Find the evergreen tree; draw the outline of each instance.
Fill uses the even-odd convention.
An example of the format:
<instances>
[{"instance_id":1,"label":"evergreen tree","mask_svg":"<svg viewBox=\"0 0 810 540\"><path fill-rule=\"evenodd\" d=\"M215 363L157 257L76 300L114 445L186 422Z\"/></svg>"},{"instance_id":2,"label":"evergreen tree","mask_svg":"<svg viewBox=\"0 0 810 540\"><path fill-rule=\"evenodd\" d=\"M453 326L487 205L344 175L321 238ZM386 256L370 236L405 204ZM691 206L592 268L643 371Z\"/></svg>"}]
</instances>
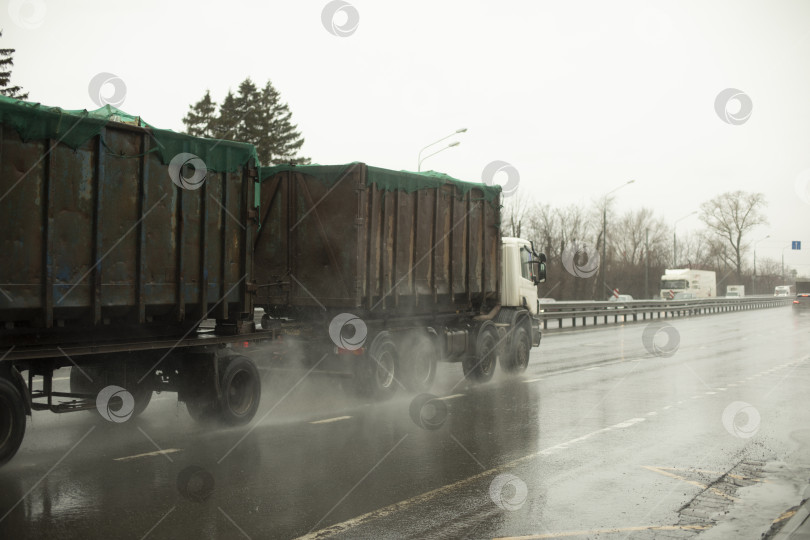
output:
<instances>
[{"instance_id":1,"label":"evergreen tree","mask_svg":"<svg viewBox=\"0 0 810 540\"><path fill-rule=\"evenodd\" d=\"M188 114L182 119L186 127L186 132L190 135L200 137L215 137L213 130L216 117L216 104L211 98L210 91L206 91L205 96L193 106L190 105Z\"/></svg>"},{"instance_id":2,"label":"evergreen tree","mask_svg":"<svg viewBox=\"0 0 810 540\"><path fill-rule=\"evenodd\" d=\"M287 104L282 102L280 95L269 80L261 92L260 108L262 112L261 123L261 135L256 143L260 161L265 164L275 164L294 161L299 164L306 164L310 162L310 158L296 157L305 140L292 122L292 114Z\"/></svg>"},{"instance_id":3,"label":"evergreen tree","mask_svg":"<svg viewBox=\"0 0 810 540\"><path fill-rule=\"evenodd\" d=\"M239 125L240 115L236 98L230 90L219 108L219 113L213 124L214 137L219 139L232 140L238 140L237 137L239 129Z\"/></svg>"},{"instance_id":4,"label":"evergreen tree","mask_svg":"<svg viewBox=\"0 0 810 540\"><path fill-rule=\"evenodd\" d=\"M22 92L21 86L11 86L11 66L13 66L13 55L16 49L0 49L0 94L12 98L24 100L28 98L28 92ZM2 37L2 31L0 31L0 37Z\"/></svg>"},{"instance_id":5,"label":"evergreen tree","mask_svg":"<svg viewBox=\"0 0 810 540\"><path fill-rule=\"evenodd\" d=\"M230 90L219 108L218 114L213 114L217 104L211 100L209 92L200 102L192 106L183 121L189 134L250 143L256 146L260 162L265 165L293 162L300 164L310 164L310 159L296 155L305 141L291 120L292 114L287 104L283 103L278 92L269 81L261 91L248 77L239 86L236 95Z\"/></svg>"}]
</instances>

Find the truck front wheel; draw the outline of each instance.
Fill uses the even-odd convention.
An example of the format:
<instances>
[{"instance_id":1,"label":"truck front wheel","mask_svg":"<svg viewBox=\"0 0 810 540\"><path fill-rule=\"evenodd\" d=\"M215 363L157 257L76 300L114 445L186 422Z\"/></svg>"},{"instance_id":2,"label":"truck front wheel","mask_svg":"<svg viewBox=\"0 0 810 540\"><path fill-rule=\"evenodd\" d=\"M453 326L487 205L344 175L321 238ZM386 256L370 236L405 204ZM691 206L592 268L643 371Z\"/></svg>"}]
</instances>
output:
<instances>
[{"instance_id":1,"label":"truck front wheel","mask_svg":"<svg viewBox=\"0 0 810 540\"><path fill-rule=\"evenodd\" d=\"M503 362L502 366L507 372L516 374L524 372L527 369L531 347L531 340L525 326L521 325L515 329L512 339L512 343L507 361Z\"/></svg>"},{"instance_id":2,"label":"truck front wheel","mask_svg":"<svg viewBox=\"0 0 810 540\"><path fill-rule=\"evenodd\" d=\"M26 427L26 415L22 396L11 382L4 378L0 378L0 466L9 461L16 453L22 442Z\"/></svg>"}]
</instances>

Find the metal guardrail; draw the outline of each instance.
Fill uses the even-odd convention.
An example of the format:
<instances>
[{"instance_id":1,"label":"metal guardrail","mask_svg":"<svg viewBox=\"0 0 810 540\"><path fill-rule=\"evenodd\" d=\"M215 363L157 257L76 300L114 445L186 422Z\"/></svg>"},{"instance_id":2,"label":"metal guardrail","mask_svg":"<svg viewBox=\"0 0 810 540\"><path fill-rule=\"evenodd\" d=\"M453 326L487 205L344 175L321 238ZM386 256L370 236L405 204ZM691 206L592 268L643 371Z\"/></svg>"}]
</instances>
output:
<instances>
[{"instance_id":1,"label":"metal guardrail","mask_svg":"<svg viewBox=\"0 0 810 540\"><path fill-rule=\"evenodd\" d=\"M563 302L541 303L539 317L545 330L549 330L549 321L556 321L556 325L550 329L575 328L604 324L632 322L666 318L723 313L727 312L778 307L790 305L793 299L788 297L752 296L740 298L711 298L691 300L636 300L624 302L605 301L601 302ZM570 326L564 326L564 321L571 321Z\"/></svg>"}]
</instances>

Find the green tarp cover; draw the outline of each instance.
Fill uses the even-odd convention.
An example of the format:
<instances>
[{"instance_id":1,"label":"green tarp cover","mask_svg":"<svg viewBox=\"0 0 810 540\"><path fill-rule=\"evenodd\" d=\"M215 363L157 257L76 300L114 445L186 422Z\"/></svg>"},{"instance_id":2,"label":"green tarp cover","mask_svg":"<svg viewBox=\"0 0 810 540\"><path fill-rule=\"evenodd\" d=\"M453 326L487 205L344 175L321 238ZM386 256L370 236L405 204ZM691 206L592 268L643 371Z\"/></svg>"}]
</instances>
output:
<instances>
[{"instance_id":1,"label":"green tarp cover","mask_svg":"<svg viewBox=\"0 0 810 540\"><path fill-rule=\"evenodd\" d=\"M258 157L254 146L250 144L221 140L199 138L172 131L155 128L141 119L109 105L93 111L81 110L66 110L0 96L0 123L14 129L23 141L51 139L76 149L103 131L108 122L122 122L147 128L155 140L151 142L151 151L157 152L163 164L169 164L173 157L182 152L193 153L204 161L207 169L218 172L236 172L240 166L247 164L258 166Z\"/></svg>"},{"instance_id":2,"label":"green tarp cover","mask_svg":"<svg viewBox=\"0 0 810 540\"><path fill-rule=\"evenodd\" d=\"M437 188L449 183L455 184L463 195L473 189L480 190L483 194L483 199L491 203L497 201L501 190L499 185L491 185L462 181L445 174L433 171L420 172L396 171L371 166L367 166L366 184L370 186L374 183L379 190L390 191L404 191L408 193L428 188ZM359 162L340 165L291 165L287 164L261 168L259 178L263 181L280 172L289 171L297 171L317 179L330 187L345 175L347 171Z\"/></svg>"}]
</instances>

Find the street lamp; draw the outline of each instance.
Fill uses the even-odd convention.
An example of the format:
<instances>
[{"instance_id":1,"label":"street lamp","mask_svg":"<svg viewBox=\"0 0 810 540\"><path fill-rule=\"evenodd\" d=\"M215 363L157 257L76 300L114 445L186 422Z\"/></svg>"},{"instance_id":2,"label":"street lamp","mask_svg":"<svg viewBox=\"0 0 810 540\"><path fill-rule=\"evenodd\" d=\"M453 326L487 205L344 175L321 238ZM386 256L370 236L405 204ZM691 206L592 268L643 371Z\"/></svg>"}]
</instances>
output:
<instances>
[{"instance_id":1,"label":"street lamp","mask_svg":"<svg viewBox=\"0 0 810 540\"><path fill-rule=\"evenodd\" d=\"M603 273L603 287L607 290L611 290L607 287L606 280L607 261L606 258L606 211L609 200L609 195L630 184L634 183L636 180L630 180L625 183L612 190L604 195L603 219L602 244L602 253L601 264L604 268Z\"/></svg>"},{"instance_id":2,"label":"street lamp","mask_svg":"<svg viewBox=\"0 0 810 540\"><path fill-rule=\"evenodd\" d=\"M422 152L428 148L453 136L457 134L466 132L468 128L460 128L452 133L433 142L424 147L419 151L418 158L418 171L421 171L421 162L431 156L426 156L423 160L421 157ZM459 145L456 142L453 146ZM446 147L442 149L446 149ZM435 154L430 155L436 155Z\"/></svg>"},{"instance_id":3,"label":"street lamp","mask_svg":"<svg viewBox=\"0 0 810 540\"><path fill-rule=\"evenodd\" d=\"M754 265L753 272L753 293L755 296L757 292L756 289L756 248L759 243L771 237L767 235L754 243L753 258Z\"/></svg>"},{"instance_id":4,"label":"street lamp","mask_svg":"<svg viewBox=\"0 0 810 540\"><path fill-rule=\"evenodd\" d=\"M697 213L697 211L693 211L688 214L680 218L674 222L673 233L673 268L677 267L677 260L676 237L676 233L677 223Z\"/></svg>"},{"instance_id":5,"label":"street lamp","mask_svg":"<svg viewBox=\"0 0 810 540\"><path fill-rule=\"evenodd\" d=\"M452 142L446 146L442 147L441 149L429 154L420 160L418 166L418 171L421 172L421 163L425 160L432 156L437 154L449 148L451 148L459 145L461 143L457 141L453 141L455 142Z\"/></svg>"}]
</instances>

